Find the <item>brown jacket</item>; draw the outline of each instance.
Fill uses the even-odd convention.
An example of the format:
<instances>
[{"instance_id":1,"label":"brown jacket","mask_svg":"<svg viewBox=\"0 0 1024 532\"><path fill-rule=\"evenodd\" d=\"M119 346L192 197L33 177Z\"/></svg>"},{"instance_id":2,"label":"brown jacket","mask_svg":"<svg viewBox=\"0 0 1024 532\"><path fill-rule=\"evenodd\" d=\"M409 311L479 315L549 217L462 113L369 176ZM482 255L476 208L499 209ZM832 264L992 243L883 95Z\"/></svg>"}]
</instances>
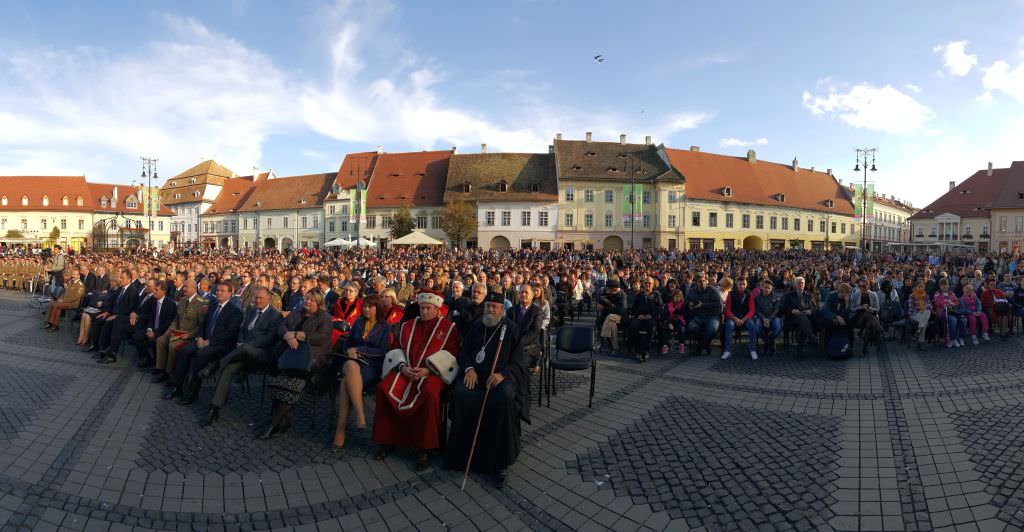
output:
<instances>
[{"instance_id":1,"label":"brown jacket","mask_svg":"<svg viewBox=\"0 0 1024 532\"><path fill-rule=\"evenodd\" d=\"M281 322L278 329L279 336L283 337L286 332L300 330L306 333L306 342L309 346L313 359L323 361L329 356L332 347L331 342L333 327L331 316L326 312L320 312L304 320L304 311L297 311L288 315L286 319Z\"/></svg>"}]
</instances>

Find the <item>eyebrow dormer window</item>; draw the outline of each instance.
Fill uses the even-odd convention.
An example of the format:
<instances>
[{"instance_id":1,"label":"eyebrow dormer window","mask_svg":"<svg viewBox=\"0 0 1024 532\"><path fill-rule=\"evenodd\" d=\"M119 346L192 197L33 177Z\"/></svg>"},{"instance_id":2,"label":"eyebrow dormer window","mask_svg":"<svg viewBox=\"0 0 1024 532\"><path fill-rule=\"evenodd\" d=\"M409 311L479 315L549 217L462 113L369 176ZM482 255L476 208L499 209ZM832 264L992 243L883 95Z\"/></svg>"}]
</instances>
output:
<instances>
[{"instance_id":1,"label":"eyebrow dormer window","mask_svg":"<svg viewBox=\"0 0 1024 532\"><path fill-rule=\"evenodd\" d=\"M468 193L470 192L472 187L470 183L468 182L464 182L461 187L463 193Z\"/></svg>"},{"instance_id":2,"label":"eyebrow dormer window","mask_svg":"<svg viewBox=\"0 0 1024 532\"><path fill-rule=\"evenodd\" d=\"M49 204L49 199L47 195L44 195L42 198L42 205L44 206L48 206Z\"/></svg>"},{"instance_id":3,"label":"eyebrow dormer window","mask_svg":"<svg viewBox=\"0 0 1024 532\"><path fill-rule=\"evenodd\" d=\"M826 206L830 208L833 208L834 206L834 201L830 199L826 201Z\"/></svg>"},{"instance_id":4,"label":"eyebrow dormer window","mask_svg":"<svg viewBox=\"0 0 1024 532\"><path fill-rule=\"evenodd\" d=\"M100 204L102 208L106 208L107 206L108 201L106 197L102 197L100 201Z\"/></svg>"},{"instance_id":5,"label":"eyebrow dormer window","mask_svg":"<svg viewBox=\"0 0 1024 532\"><path fill-rule=\"evenodd\" d=\"M732 191L731 187L727 186L722 189L723 196L727 197L731 197L732 195Z\"/></svg>"},{"instance_id":6,"label":"eyebrow dormer window","mask_svg":"<svg viewBox=\"0 0 1024 532\"><path fill-rule=\"evenodd\" d=\"M540 186L538 183L534 183L530 185L530 188L531 192L539 192L540 190Z\"/></svg>"},{"instance_id":7,"label":"eyebrow dormer window","mask_svg":"<svg viewBox=\"0 0 1024 532\"><path fill-rule=\"evenodd\" d=\"M780 202L784 203L785 201L785 195L784 193L780 193L776 195L776 199Z\"/></svg>"},{"instance_id":8,"label":"eyebrow dormer window","mask_svg":"<svg viewBox=\"0 0 1024 532\"><path fill-rule=\"evenodd\" d=\"M503 180L498 183L498 188L499 192L508 192L508 183L504 180Z\"/></svg>"}]
</instances>

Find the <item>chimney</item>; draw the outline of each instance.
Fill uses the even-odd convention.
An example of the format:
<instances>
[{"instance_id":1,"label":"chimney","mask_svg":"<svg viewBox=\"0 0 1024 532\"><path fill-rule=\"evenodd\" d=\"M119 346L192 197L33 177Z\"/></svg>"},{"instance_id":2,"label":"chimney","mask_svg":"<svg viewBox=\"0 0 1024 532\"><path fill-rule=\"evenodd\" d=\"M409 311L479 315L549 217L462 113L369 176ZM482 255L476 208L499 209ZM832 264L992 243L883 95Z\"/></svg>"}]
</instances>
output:
<instances>
[{"instance_id":1,"label":"chimney","mask_svg":"<svg viewBox=\"0 0 1024 532\"><path fill-rule=\"evenodd\" d=\"M993 174L993 164L990 160L990 162L988 162L987 176L992 176Z\"/></svg>"},{"instance_id":2,"label":"chimney","mask_svg":"<svg viewBox=\"0 0 1024 532\"><path fill-rule=\"evenodd\" d=\"M831 176L833 175L832 170L833 169L829 168L826 173L827 173L827 175Z\"/></svg>"},{"instance_id":3,"label":"chimney","mask_svg":"<svg viewBox=\"0 0 1024 532\"><path fill-rule=\"evenodd\" d=\"M553 154L555 153L555 149L553 144L551 145L549 145L549 154Z\"/></svg>"},{"instance_id":4,"label":"chimney","mask_svg":"<svg viewBox=\"0 0 1024 532\"><path fill-rule=\"evenodd\" d=\"M693 152L700 152L700 147L695 145L691 145L690 147L690 151Z\"/></svg>"},{"instance_id":5,"label":"chimney","mask_svg":"<svg viewBox=\"0 0 1024 532\"><path fill-rule=\"evenodd\" d=\"M626 135L624 134L620 134L620 143L621 145L625 145L626 143Z\"/></svg>"},{"instance_id":6,"label":"chimney","mask_svg":"<svg viewBox=\"0 0 1024 532\"><path fill-rule=\"evenodd\" d=\"M838 179L839 186L840 185L844 184L843 183L842 179Z\"/></svg>"},{"instance_id":7,"label":"chimney","mask_svg":"<svg viewBox=\"0 0 1024 532\"><path fill-rule=\"evenodd\" d=\"M757 159L755 150L751 149L749 149L747 153L747 159L749 163L756 163Z\"/></svg>"},{"instance_id":8,"label":"chimney","mask_svg":"<svg viewBox=\"0 0 1024 532\"><path fill-rule=\"evenodd\" d=\"M648 136L645 136L645 145L651 145L652 143L652 138L650 135L646 135Z\"/></svg>"},{"instance_id":9,"label":"chimney","mask_svg":"<svg viewBox=\"0 0 1024 532\"><path fill-rule=\"evenodd\" d=\"M451 150L452 154L456 154L457 152L457 148L456 146L452 146Z\"/></svg>"},{"instance_id":10,"label":"chimney","mask_svg":"<svg viewBox=\"0 0 1024 532\"><path fill-rule=\"evenodd\" d=\"M794 158L792 162L792 168L794 172L797 172L799 169L798 162L797 158Z\"/></svg>"},{"instance_id":11,"label":"chimney","mask_svg":"<svg viewBox=\"0 0 1024 532\"><path fill-rule=\"evenodd\" d=\"M555 138L557 140L562 140L562 133L556 133Z\"/></svg>"},{"instance_id":12,"label":"chimney","mask_svg":"<svg viewBox=\"0 0 1024 532\"><path fill-rule=\"evenodd\" d=\"M815 167L813 165L810 169L811 172L813 173L815 171Z\"/></svg>"},{"instance_id":13,"label":"chimney","mask_svg":"<svg viewBox=\"0 0 1024 532\"><path fill-rule=\"evenodd\" d=\"M956 184L955 181L949 181L949 190L951 191L955 188Z\"/></svg>"},{"instance_id":14,"label":"chimney","mask_svg":"<svg viewBox=\"0 0 1024 532\"><path fill-rule=\"evenodd\" d=\"M487 152L487 144L485 143L481 143L481 152L482 154L486 154Z\"/></svg>"},{"instance_id":15,"label":"chimney","mask_svg":"<svg viewBox=\"0 0 1024 532\"><path fill-rule=\"evenodd\" d=\"M379 155L384 153L382 147L382 145L378 145L377 148L377 154Z\"/></svg>"},{"instance_id":16,"label":"chimney","mask_svg":"<svg viewBox=\"0 0 1024 532\"><path fill-rule=\"evenodd\" d=\"M585 136L586 142L591 142L592 140L592 132L588 131L587 131Z\"/></svg>"},{"instance_id":17,"label":"chimney","mask_svg":"<svg viewBox=\"0 0 1024 532\"><path fill-rule=\"evenodd\" d=\"M118 186L115 186L114 185L112 194L115 204L118 198Z\"/></svg>"}]
</instances>

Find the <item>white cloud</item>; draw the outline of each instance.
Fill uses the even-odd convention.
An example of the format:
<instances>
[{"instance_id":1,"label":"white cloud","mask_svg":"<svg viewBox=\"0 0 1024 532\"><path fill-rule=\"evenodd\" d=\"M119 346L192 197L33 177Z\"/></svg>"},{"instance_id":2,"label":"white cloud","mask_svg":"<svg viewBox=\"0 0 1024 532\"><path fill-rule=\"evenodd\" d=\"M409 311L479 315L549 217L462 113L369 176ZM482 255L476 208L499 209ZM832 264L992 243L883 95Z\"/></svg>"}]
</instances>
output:
<instances>
[{"instance_id":1,"label":"white cloud","mask_svg":"<svg viewBox=\"0 0 1024 532\"><path fill-rule=\"evenodd\" d=\"M953 41L944 44L938 45L933 48L933 52L942 53L944 60L944 67L949 74L960 77L966 76L973 67L977 65L977 56L973 54L966 54L966 47L969 41L965 40Z\"/></svg>"},{"instance_id":2,"label":"white cloud","mask_svg":"<svg viewBox=\"0 0 1024 532\"><path fill-rule=\"evenodd\" d=\"M922 90L920 87L914 84L909 83L904 86L904 87L912 92L916 93L920 93Z\"/></svg>"},{"instance_id":3,"label":"white cloud","mask_svg":"<svg viewBox=\"0 0 1024 532\"><path fill-rule=\"evenodd\" d=\"M762 137L751 141L743 140L736 138L722 138L719 145L724 148L735 147L749 147L766 145L768 142L767 138Z\"/></svg>"},{"instance_id":4,"label":"white cloud","mask_svg":"<svg viewBox=\"0 0 1024 532\"><path fill-rule=\"evenodd\" d=\"M1001 92L1011 97L1019 102L1024 102L1024 62L1019 63L1016 67L1012 67L1005 61L1000 60L995 62L990 66L982 69L984 73L982 83L987 92L997 91Z\"/></svg>"},{"instance_id":5,"label":"white cloud","mask_svg":"<svg viewBox=\"0 0 1024 532\"><path fill-rule=\"evenodd\" d=\"M802 96L803 105L814 115L836 117L854 127L900 134L921 131L934 115L930 109L907 94L889 85L879 87L866 83L855 85L844 91L835 85L825 81L828 86L827 95L818 95L805 91Z\"/></svg>"},{"instance_id":6,"label":"white cloud","mask_svg":"<svg viewBox=\"0 0 1024 532\"><path fill-rule=\"evenodd\" d=\"M980 103L988 104L992 103L994 99L990 91L986 91L976 97L975 100Z\"/></svg>"}]
</instances>

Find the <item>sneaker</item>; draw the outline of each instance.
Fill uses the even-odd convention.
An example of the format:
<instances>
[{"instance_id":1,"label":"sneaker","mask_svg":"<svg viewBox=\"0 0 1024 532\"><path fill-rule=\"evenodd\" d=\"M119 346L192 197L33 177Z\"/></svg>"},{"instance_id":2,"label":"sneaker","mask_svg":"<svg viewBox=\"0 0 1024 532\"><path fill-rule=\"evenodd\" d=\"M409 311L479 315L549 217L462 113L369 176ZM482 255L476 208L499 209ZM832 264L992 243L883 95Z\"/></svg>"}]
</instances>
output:
<instances>
[{"instance_id":1,"label":"sneaker","mask_svg":"<svg viewBox=\"0 0 1024 532\"><path fill-rule=\"evenodd\" d=\"M990 334L986 332L982 334L982 339L986 341L990 341L991 339L989 335Z\"/></svg>"},{"instance_id":2,"label":"sneaker","mask_svg":"<svg viewBox=\"0 0 1024 532\"><path fill-rule=\"evenodd\" d=\"M730 358L731 356L731 352L729 351L724 351L721 357L721 360L726 360Z\"/></svg>"},{"instance_id":3,"label":"sneaker","mask_svg":"<svg viewBox=\"0 0 1024 532\"><path fill-rule=\"evenodd\" d=\"M956 344L953 341L947 340L946 345L947 348L949 348Z\"/></svg>"},{"instance_id":4,"label":"sneaker","mask_svg":"<svg viewBox=\"0 0 1024 532\"><path fill-rule=\"evenodd\" d=\"M667 345L662 345L660 349L660 353L664 355L665 354L667 354L669 349Z\"/></svg>"},{"instance_id":5,"label":"sneaker","mask_svg":"<svg viewBox=\"0 0 1024 532\"><path fill-rule=\"evenodd\" d=\"M978 339L976 335L972 335L971 337L971 341L973 345L977 346L979 343Z\"/></svg>"},{"instance_id":6,"label":"sneaker","mask_svg":"<svg viewBox=\"0 0 1024 532\"><path fill-rule=\"evenodd\" d=\"M751 360L758 360L758 355L756 351L751 351L750 354Z\"/></svg>"},{"instance_id":7,"label":"sneaker","mask_svg":"<svg viewBox=\"0 0 1024 532\"><path fill-rule=\"evenodd\" d=\"M678 350L679 354L686 354L686 347L684 343L680 343L679 345L678 343Z\"/></svg>"},{"instance_id":8,"label":"sneaker","mask_svg":"<svg viewBox=\"0 0 1024 532\"><path fill-rule=\"evenodd\" d=\"M955 340L954 342L954 346L958 348L963 346L963 344L961 340Z\"/></svg>"}]
</instances>

